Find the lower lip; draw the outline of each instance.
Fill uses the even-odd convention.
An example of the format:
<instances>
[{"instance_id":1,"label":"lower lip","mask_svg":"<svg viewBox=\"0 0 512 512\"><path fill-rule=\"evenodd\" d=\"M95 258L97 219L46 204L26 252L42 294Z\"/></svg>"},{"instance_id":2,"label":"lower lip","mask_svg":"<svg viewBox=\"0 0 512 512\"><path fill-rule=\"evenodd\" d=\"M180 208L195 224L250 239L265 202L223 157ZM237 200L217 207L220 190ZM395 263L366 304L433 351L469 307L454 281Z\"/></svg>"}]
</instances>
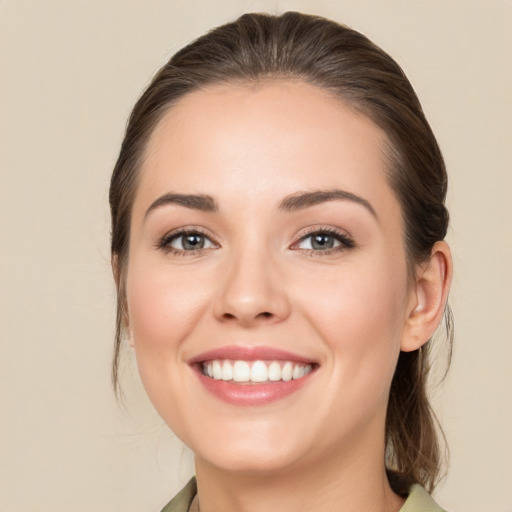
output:
<instances>
[{"instance_id":1,"label":"lower lip","mask_svg":"<svg viewBox=\"0 0 512 512\"><path fill-rule=\"evenodd\" d=\"M257 384L249 383L244 383L236 384L231 382L220 380L216 380L205 375L199 370L195 370L202 385L211 393L225 402L235 405L244 405L248 406L265 405L286 397L301 389L310 379L315 372L314 370L301 378L288 381L280 381Z\"/></svg>"}]
</instances>

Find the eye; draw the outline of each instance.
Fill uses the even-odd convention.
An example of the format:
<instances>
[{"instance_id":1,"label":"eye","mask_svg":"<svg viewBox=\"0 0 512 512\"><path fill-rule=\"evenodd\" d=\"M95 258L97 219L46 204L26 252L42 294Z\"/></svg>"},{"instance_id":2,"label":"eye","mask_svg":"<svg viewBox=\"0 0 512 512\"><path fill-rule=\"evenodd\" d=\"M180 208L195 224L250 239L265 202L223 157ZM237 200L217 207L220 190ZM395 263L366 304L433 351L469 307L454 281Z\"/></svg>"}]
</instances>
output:
<instances>
[{"instance_id":1,"label":"eye","mask_svg":"<svg viewBox=\"0 0 512 512\"><path fill-rule=\"evenodd\" d=\"M329 229L324 229L311 232L302 238L294 246L294 248L311 252L311 250L314 254L323 253L328 253L351 248L355 246L353 240L345 233Z\"/></svg>"},{"instance_id":2,"label":"eye","mask_svg":"<svg viewBox=\"0 0 512 512\"><path fill-rule=\"evenodd\" d=\"M176 254L191 253L205 249L215 248L216 246L208 236L196 230L188 230L186 231L182 231L169 234L164 237L159 244L159 247Z\"/></svg>"},{"instance_id":3,"label":"eye","mask_svg":"<svg viewBox=\"0 0 512 512\"><path fill-rule=\"evenodd\" d=\"M299 248L306 249L321 250L330 249L340 245L340 241L336 239L333 235L326 233L319 232L303 238L299 244Z\"/></svg>"}]
</instances>

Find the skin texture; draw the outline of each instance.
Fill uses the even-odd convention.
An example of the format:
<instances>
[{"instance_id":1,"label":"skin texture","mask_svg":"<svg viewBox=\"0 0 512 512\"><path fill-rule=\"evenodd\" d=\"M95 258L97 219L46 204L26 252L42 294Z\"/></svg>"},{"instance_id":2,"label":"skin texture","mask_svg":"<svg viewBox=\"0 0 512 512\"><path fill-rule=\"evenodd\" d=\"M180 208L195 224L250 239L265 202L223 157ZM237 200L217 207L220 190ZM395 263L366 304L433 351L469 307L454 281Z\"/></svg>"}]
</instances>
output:
<instances>
[{"instance_id":1,"label":"skin texture","mask_svg":"<svg viewBox=\"0 0 512 512\"><path fill-rule=\"evenodd\" d=\"M224 84L186 95L167 113L150 138L133 207L128 269L126 278L130 341L135 348L140 375L151 401L168 425L195 452L200 511L319 510L398 510L404 501L391 492L384 473L384 425L389 389L399 351L416 349L432 334L440 320L451 273L449 250L443 242L436 245L431 263L418 270L417 281L408 281L400 206L387 181L382 149L385 135L377 126L322 90L302 82L276 81L253 86ZM201 353L228 345L276 347L310 359L319 364L301 390L267 405L238 406L224 402L204 389L189 361ZM355 201L333 200L295 211L280 212L278 204L292 193L337 188L357 195L370 203L376 215ZM176 254L158 245L163 237L184 227L205 233L206 246L200 251ZM155 200L167 193L209 194L220 208L214 213L169 203L145 213ZM338 245L334 251L311 250L309 233L327 229L349 236L353 246ZM180 248L181 239L173 239L174 248Z\"/></svg>"}]
</instances>

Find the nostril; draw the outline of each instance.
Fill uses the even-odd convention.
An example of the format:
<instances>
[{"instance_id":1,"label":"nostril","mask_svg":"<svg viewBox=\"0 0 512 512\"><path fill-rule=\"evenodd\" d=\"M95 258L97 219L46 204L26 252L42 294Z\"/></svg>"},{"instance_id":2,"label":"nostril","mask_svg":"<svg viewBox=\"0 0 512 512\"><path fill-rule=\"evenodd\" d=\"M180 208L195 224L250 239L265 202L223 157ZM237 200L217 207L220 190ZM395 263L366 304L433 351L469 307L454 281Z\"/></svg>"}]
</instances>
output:
<instances>
[{"instance_id":1,"label":"nostril","mask_svg":"<svg viewBox=\"0 0 512 512\"><path fill-rule=\"evenodd\" d=\"M270 319L275 317L274 313L268 312L263 312L259 313L254 316L251 315L247 317L244 315L237 315L229 312L225 312L222 316L223 321L231 321L236 320L247 321L248 319L252 320L263 319Z\"/></svg>"}]
</instances>

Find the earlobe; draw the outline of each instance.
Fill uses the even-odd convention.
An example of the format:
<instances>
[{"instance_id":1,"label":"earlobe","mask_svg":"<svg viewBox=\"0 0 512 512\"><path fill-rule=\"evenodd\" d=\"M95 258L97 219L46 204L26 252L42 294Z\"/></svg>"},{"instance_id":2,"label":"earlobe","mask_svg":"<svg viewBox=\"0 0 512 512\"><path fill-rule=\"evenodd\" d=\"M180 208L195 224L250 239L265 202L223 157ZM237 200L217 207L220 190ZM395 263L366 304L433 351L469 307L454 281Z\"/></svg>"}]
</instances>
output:
<instances>
[{"instance_id":1,"label":"earlobe","mask_svg":"<svg viewBox=\"0 0 512 512\"><path fill-rule=\"evenodd\" d=\"M407 317L400 350L408 352L418 349L431 338L442 319L446 304L450 287L452 275L452 266L451 253L448 245L443 240L434 244L429 261L418 268L410 310Z\"/></svg>"},{"instance_id":2,"label":"earlobe","mask_svg":"<svg viewBox=\"0 0 512 512\"><path fill-rule=\"evenodd\" d=\"M120 274L118 254L113 254L111 258L111 265L118 297L118 307L122 317L122 328L124 332L128 332L128 337L129 345L133 350L134 346L134 339L132 329L130 325L125 296L125 287L122 282L122 278Z\"/></svg>"},{"instance_id":3,"label":"earlobe","mask_svg":"<svg viewBox=\"0 0 512 512\"><path fill-rule=\"evenodd\" d=\"M118 256L117 254L113 254L111 258L111 266L114 279L116 286L117 288L119 284L119 271L118 260Z\"/></svg>"},{"instance_id":4,"label":"earlobe","mask_svg":"<svg viewBox=\"0 0 512 512\"><path fill-rule=\"evenodd\" d=\"M134 349L135 345L134 340L133 331L131 327L132 326L128 326L128 337L129 345L131 349Z\"/></svg>"}]
</instances>

